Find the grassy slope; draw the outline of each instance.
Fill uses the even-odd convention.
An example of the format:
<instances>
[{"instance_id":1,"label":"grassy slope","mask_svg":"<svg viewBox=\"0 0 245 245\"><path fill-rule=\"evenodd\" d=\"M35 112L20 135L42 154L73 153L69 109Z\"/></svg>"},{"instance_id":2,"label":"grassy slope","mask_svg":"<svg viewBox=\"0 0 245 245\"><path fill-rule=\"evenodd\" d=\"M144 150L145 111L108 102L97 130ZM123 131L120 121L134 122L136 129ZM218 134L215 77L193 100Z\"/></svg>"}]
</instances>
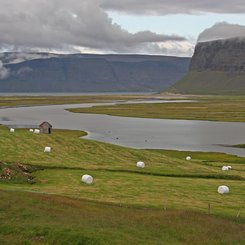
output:
<instances>
[{"instance_id":1,"label":"grassy slope","mask_svg":"<svg viewBox=\"0 0 245 245\"><path fill-rule=\"evenodd\" d=\"M184 103L173 103L151 104L132 104L109 106L98 106L90 108L83 108L69 109L73 112L94 113L105 114L119 116L135 117L152 118L175 119L207 120L220 121L224 121L245 122L245 96L212 96L204 98L199 98L198 102Z\"/></svg>"},{"instance_id":2,"label":"grassy slope","mask_svg":"<svg viewBox=\"0 0 245 245\"><path fill-rule=\"evenodd\" d=\"M189 162L184 160L188 152L180 152L156 150L137 150L88 140L80 139L86 133L77 131L57 130L51 135L35 135L24 129L17 129L13 135L4 127L0 127L0 160L10 164L16 162L40 166L44 169L31 173L35 178L36 184L9 182L0 182L0 216L1 220L0 229L0 244L7 244L161 244L163 241L168 244L243 244L245 240L244 212L245 190L245 159L224 154L192 153L193 160ZM80 182L80 178L84 173L93 175L95 181L93 185L87 186ZM227 184L231 189L231 194L222 196L217 193L217 187L222 184ZM136 168L134 163L139 160L146 161L146 168L142 170ZM232 165L234 170L224 173L219 169L223 164ZM50 154L44 153L42 149L47 145L51 146L53 150ZM210 203L212 213L220 216L206 215ZM239 219L235 218L240 211Z\"/></svg>"},{"instance_id":3,"label":"grassy slope","mask_svg":"<svg viewBox=\"0 0 245 245\"><path fill-rule=\"evenodd\" d=\"M0 129L0 158L6 162L19 162L33 165L51 167L76 168L94 170L98 170L137 171L134 164L140 160L147 162L148 168L140 171L148 173L182 175L193 175L199 177L203 175L226 177L228 173L221 173L219 167L215 166L207 166L204 157L203 161L188 162L184 160L186 156L182 156L181 159L173 159L174 155L170 157L165 155L165 151L159 150L140 150L118 146L90 140L80 139L80 137L87 134L79 131L59 130L54 130L54 133L50 135L40 134L34 134L25 129L17 129L14 134L9 133L8 129L2 126ZM230 163L239 164L245 162L245 158L230 157ZM223 161L228 156L224 154L217 154L222 157L216 162L221 167ZM51 146L53 149L50 154L43 153L44 146ZM233 175L245 177L241 173L234 170ZM213 160L217 159L214 153ZM210 155L206 152L206 156Z\"/></svg>"},{"instance_id":4,"label":"grassy slope","mask_svg":"<svg viewBox=\"0 0 245 245\"><path fill-rule=\"evenodd\" d=\"M241 208L241 218L245 215L243 208L244 206L245 186L244 181L232 180L210 179L151 176L133 173L128 173L116 172L112 173L107 171L92 171L57 169L52 170L45 170L36 172L37 184L12 184L2 183L0 187L2 189L16 191L28 191L40 193L55 194L70 197L109 203L120 204L124 206L130 206L151 208L162 208L166 207L171 209L188 210L207 212L209 202L212 207L212 213L228 217L234 217ZM91 174L95 179L94 184L90 186L86 186L81 183L80 179L83 174ZM217 194L217 187L224 184L228 185L232 192L228 195L224 196Z\"/></svg>"},{"instance_id":5,"label":"grassy slope","mask_svg":"<svg viewBox=\"0 0 245 245\"><path fill-rule=\"evenodd\" d=\"M169 210L136 209L95 203L86 201L54 196L30 193L24 193L0 191L0 216L1 220L0 227L0 244L7 244L82 244L86 245L107 244L146 244L162 244L175 245L182 244L219 245L244 244L244 235L245 225L229 220L209 215L192 212L188 212Z\"/></svg>"},{"instance_id":6,"label":"grassy slope","mask_svg":"<svg viewBox=\"0 0 245 245\"><path fill-rule=\"evenodd\" d=\"M200 72L194 71L190 71L187 75L169 89L167 90L170 92L174 92L192 94L208 94L206 95L215 94L226 94L233 95L231 94L244 95L245 93L245 75L235 76L228 75L223 72L211 71L204 71Z\"/></svg>"},{"instance_id":7,"label":"grassy slope","mask_svg":"<svg viewBox=\"0 0 245 245\"><path fill-rule=\"evenodd\" d=\"M174 154L169 151L153 150L136 150L88 140L79 139L83 132L75 131L55 130L53 135L38 135L32 134L26 130L18 130L12 135L3 126L0 130L0 159L6 162L21 162L27 164L43 166L44 170L32 174L36 177L37 183L32 185L28 184L1 183L0 188L7 190L20 190L49 193L111 203L120 203L128 205L160 208L166 206L181 209L206 211L209 202L214 206L213 213L233 217L245 202L245 163L245 158L233 157L222 154L211 154L194 155L191 162L184 160L187 153L178 153ZM223 197L217 194L216 189L220 184L228 184L232 190L231 194ZM91 186L84 186L80 181L81 176L86 173L92 174L95 178L95 183ZM135 167L135 163L140 160L145 161L147 166L144 170L140 170ZM221 168L224 164L233 166L233 170L228 172L221 172ZM47 144L54 149L49 155L42 151ZM222 161L226 159L226 164Z\"/></svg>"}]
</instances>

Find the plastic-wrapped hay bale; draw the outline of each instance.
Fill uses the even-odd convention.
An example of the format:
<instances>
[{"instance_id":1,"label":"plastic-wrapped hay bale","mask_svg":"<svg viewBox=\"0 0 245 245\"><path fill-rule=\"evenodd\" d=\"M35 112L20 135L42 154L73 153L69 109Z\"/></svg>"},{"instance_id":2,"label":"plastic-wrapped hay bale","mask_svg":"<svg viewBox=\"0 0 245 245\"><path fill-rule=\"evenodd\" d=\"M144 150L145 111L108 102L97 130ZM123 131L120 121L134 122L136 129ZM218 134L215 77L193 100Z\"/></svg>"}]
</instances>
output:
<instances>
[{"instance_id":1,"label":"plastic-wrapped hay bale","mask_svg":"<svg viewBox=\"0 0 245 245\"><path fill-rule=\"evenodd\" d=\"M86 184L92 184L93 182L93 177L89 175L85 174L87 175L83 175L81 179L81 181L85 183Z\"/></svg>"},{"instance_id":2,"label":"plastic-wrapped hay bale","mask_svg":"<svg viewBox=\"0 0 245 245\"><path fill-rule=\"evenodd\" d=\"M232 169L232 167L230 166L226 166L229 168L227 169Z\"/></svg>"},{"instance_id":3,"label":"plastic-wrapped hay bale","mask_svg":"<svg viewBox=\"0 0 245 245\"><path fill-rule=\"evenodd\" d=\"M34 130L33 129L29 129L29 132L34 132Z\"/></svg>"},{"instance_id":4,"label":"plastic-wrapped hay bale","mask_svg":"<svg viewBox=\"0 0 245 245\"><path fill-rule=\"evenodd\" d=\"M35 129L34 132L35 134L39 134L40 132L40 130L39 129Z\"/></svg>"},{"instance_id":5,"label":"plastic-wrapped hay bale","mask_svg":"<svg viewBox=\"0 0 245 245\"><path fill-rule=\"evenodd\" d=\"M224 185L220 186L219 186L217 191L218 191L219 194L225 194L229 193L229 187L228 187Z\"/></svg>"},{"instance_id":6,"label":"plastic-wrapped hay bale","mask_svg":"<svg viewBox=\"0 0 245 245\"><path fill-rule=\"evenodd\" d=\"M49 152L47 153L51 152L51 147L46 146L44 150L44 152Z\"/></svg>"},{"instance_id":7,"label":"plastic-wrapped hay bale","mask_svg":"<svg viewBox=\"0 0 245 245\"><path fill-rule=\"evenodd\" d=\"M186 159L188 161L192 160L191 159L191 156L187 156Z\"/></svg>"},{"instance_id":8,"label":"plastic-wrapped hay bale","mask_svg":"<svg viewBox=\"0 0 245 245\"><path fill-rule=\"evenodd\" d=\"M228 171L229 169L229 167L227 166L223 166L222 169L222 171Z\"/></svg>"},{"instance_id":9,"label":"plastic-wrapped hay bale","mask_svg":"<svg viewBox=\"0 0 245 245\"><path fill-rule=\"evenodd\" d=\"M12 127L10 130L11 133L14 133L15 131L14 127L13 129Z\"/></svg>"},{"instance_id":10,"label":"plastic-wrapped hay bale","mask_svg":"<svg viewBox=\"0 0 245 245\"><path fill-rule=\"evenodd\" d=\"M140 161L138 162L137 162L136 166L139 168L145 168L145 163L141 161Z\"/></svg>"}]
</instances>

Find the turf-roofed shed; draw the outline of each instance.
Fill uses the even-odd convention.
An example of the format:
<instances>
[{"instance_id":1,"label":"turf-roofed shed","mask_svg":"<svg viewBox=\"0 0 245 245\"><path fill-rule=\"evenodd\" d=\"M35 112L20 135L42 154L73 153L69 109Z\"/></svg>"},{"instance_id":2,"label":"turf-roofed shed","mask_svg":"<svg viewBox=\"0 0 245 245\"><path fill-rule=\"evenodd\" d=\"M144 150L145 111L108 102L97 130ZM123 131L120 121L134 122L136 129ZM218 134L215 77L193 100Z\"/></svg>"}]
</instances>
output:
<instances>
[{"instance_id":1,"label":"turf-roofed shed","mask_svg":"<svg viewBox=\"0 0 245 245\"><path fill-rule=\"evenodd\" d=\"M40 132L42 133L51 134L52 130L52 126L49 122L46 121L42 122L39 126Z\"/></svg>"}]
</instances>

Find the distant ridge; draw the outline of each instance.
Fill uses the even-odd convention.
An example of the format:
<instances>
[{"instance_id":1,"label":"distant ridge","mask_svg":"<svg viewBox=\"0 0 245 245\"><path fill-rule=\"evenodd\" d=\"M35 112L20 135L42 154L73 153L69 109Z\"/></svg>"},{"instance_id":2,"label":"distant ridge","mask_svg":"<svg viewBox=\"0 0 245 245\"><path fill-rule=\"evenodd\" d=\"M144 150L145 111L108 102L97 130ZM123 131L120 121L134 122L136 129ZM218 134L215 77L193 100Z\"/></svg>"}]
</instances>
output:
<instances>
[{"instance_id":1,"label":"distant ridge","mask_svg":"<svg viewBox=\"0 0 245 245\"><path fill-rule=\"evenodd\" d=\"M118 92L137 92L160 91L173 84L187 73L190 60L190 58L186 58L166 56L134 55L104 55L82 54L59 55L55 54L35 54L5 53L0 55L0 59L4 65L5 73L5 77L0 80L0 92ZM6 77L6 70L9 72Z\"/></svg>"},{"instance_id":2,"label":"distant ridge","mask_svg":"<svg viewBox=\"0 0 245 245\"><path fill-rule=\"evenodd\" d=\"M198 43L195 49L194 55L191 61L189 72L179 81L171 87L168 91L181 93L196 94L245 94L245 38L232 38L234 39L219 40L215 41Z\"/></svg>"}]
</instances>

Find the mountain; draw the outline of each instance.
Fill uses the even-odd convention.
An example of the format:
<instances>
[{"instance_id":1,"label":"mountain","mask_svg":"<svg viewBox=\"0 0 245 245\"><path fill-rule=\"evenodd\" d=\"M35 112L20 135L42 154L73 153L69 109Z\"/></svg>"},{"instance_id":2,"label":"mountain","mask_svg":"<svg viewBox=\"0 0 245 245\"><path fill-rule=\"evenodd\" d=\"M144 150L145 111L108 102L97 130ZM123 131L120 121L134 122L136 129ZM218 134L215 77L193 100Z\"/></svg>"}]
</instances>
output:
<instances>
[{"instance_id":1,"label":"mountain","mask_svg":"<svg viewBox=\"0 0 245 245\"><path fill-rule=\"evenodd\" d=\"M168 91L181 93L202 94L245 94L245 38L233 38L231 39L219 40L208 42L202 42L197 44L193 57L190 64L189 72L179 81L171 87Z\"/></svg>"},{"instance_id":2,"label":"mountain","mask_svg":"<svg viewBox=\"0 0 245 245\"><path fill-rule=\"evenodd\" d=\"M165 56L135 55L101 55L79 54L62 55L52 54L35 54L5 53L0 55L2 68L0 63L0 92L98 92L123 91L127 92L140 91L159 91L173 84L187 73L189 65L190 58L173 57Z\"/></svg>"}]
</instances>

